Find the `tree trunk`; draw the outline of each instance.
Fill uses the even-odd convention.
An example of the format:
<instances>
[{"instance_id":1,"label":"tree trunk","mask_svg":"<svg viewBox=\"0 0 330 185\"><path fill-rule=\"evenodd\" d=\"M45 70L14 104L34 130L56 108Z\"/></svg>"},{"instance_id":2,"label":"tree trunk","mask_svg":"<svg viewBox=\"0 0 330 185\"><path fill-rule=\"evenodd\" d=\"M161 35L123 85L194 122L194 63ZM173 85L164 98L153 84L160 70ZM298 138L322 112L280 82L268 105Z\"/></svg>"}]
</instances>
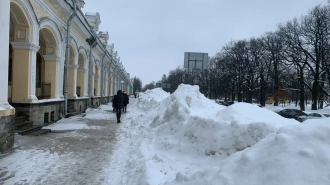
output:
<instances>
[{"instance_id":1,"label":"tree trunk","mask_svg":"<svg viewBox=\"0 0 330 185\"><path fill-rule=\"evenodd\" d=\"M231 92L232 94L231 100L234 101L235 101L236 96L235 98L236 95L235 92L235 87L233 87Z\"/></svg>"},{"instance_id":2,"label":"tree trunk","mask_svg":"<svg viewBox=\"0 0 330 185\"><path fill-rule=\"evenodd\" d=\"M279 89L279 79L277 70L275 70L275 78L274 83L275 87L274 88L274 92L277 92ZM279 105L279 101L278 98L274 98L274 106L278 106Z\"/></svg>"},{"instance_id":3,"label":"tree trunk","mask_svg":"<svg viewBox=\"0 0 330 185\"><path fill-rule=\"evenodd\" d=\"M266 96L265 98L266 86L264 81L264 77L262 74L261 78L260 91L260 104L261 106L265 106L265 102Z\"/></svg>"},{"instance_id":4,"label":"tree trunk","mask_svg":"<svg viewBox=\"0 0 330 185\"><path fill-rule=\"evenodd\" d=\"M319 89L318 84L318 82L316 81L313 82L312 93L312 105L311 110L317 110L318 96L318 87Z\"/></svg>"},{"instance_id":5,"label":"tree trunk","mask_svg":"<svg viewBox=\"0 0 330 185\"><path fill-rule=\"evenodd\" d=\"M242 92L243 90L241 86L239 86L238 89L238 96L237 94L238 98L238 102L242 102L243 100L243 93Z\"/></svg>"},{"instance_id":6,"label":"tree trunk","mask_svg":"<svg viewBox=\"0 0 330 185\"><path fill-rule=\"evenodd\" d=\"M297 108L298 102L298 93L300 92L296 91L295 101L295 105Z\"/></svg>"},{"instance_id":7,"label":"tree trunk","mask_svg":"<svg viewBox=\"0 0 330 185\"><path fill-rule=\"evenodd\" d=\"M303 79L304 75L303 70L300 70L300 79L299 83L300 91L299 89L300 96L300 100L299 104L300 106L300 110L305 111L305 97L304 84L305 86L304 81L304 77Z\"/></svg>"}]
</instances>

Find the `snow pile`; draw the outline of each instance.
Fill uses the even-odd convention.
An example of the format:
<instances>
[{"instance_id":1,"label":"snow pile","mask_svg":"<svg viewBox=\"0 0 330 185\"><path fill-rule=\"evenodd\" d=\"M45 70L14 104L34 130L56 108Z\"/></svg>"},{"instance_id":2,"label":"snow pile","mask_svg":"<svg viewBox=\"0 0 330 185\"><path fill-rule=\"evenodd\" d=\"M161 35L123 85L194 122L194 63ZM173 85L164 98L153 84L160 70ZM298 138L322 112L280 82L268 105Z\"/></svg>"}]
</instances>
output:
<instances>
[{"instance_id":1,"label":"snow pile","mask_svg":"<svg viewBox=\"0 0 330 185\"><path fill-rule=\"evenodd\" d=\"M259 106L243 103L238 103L228 107L221 106L208 99L199 92L199 87L181 84L175 92L148 111L148 114L154 115L148 129L146 137L141 145L141 152L146 160L146 173L150 184L155 184L173 180L177 176L176 171L187 172L192 169L197 170L203 168L220 166L220 161L225 159L231 155L252 146L262 139L270 135L275 133L277 129L283 126L300 124L296 121L283 118L279 115L269 110L258 107ZM194 162L197 157L200 162ZM181 164L180 160L185 162Z\"/></svg>"},{"instance_id":2,"label":"snow pile","mask_svg":"<svg viewBox=\"0 0 330 185\"><path fill-rule=\"evenodd\" d=\"M154 89L145 91L145 92L139 94L138 101L138 107L141 108L145 109L145 110L149 109L155 105L159 104L159 102L160 102L169 96L171 95L167 92L166 92L161 88L156 88Z\"/></svg>"},{"instance_id":3,"label":"snow pile","mask_svg":"<svg viewBox=\"0 0 330 185\"><path fill-rule=\"evenodd\" d=\"M156 111L156 115L151 123L151 127L155 127L165 124L163 123L168 123L170 128L172 126L176 127L186 123L192 116L208 119L214 119L217 112L225 108L226 107L216 104L215 102L208 99L202 94L199 91L199 86L193 86L189 85L181 84L174 93L169 96L159 103L157 107L150 111Z\"/></svg>"},{"instance_id":4,"label":"snow pile","mask_svg":"<svg viewBox=\"0 0 330 185\"><path fill-rule=\"evenodd\" d=\"M225 108L225 106L222 106L217 104L213 101L205 97L199 90L199 86L195 85L193 86L181 84L182 85L179 85L177 90L171 96L170 102L166 101L163 103L170 103L174 104L171 108L175 108L176 105L182 106L180 108L185 109L183 110L188 110L191 116L196 116L201 117L208 118L212 117L213 119L215 113Z\"/></svg>"},{"instance_id":5,"label":"snow pile","mask_svg":"<svg viewBox=\"0 0 330 185\"><path fill-rule=\"evenodd\" d=\"M227 122L230 126L230 131L231 129L233 143L232 144L237 151L242 150L253 145L270 134L275 132L279 128L285 126L296 124L300 124L299 122L293 119L287 119L265 108L261 108L256 105L245 103L236 103L217 113L218 120Z\"/></svg>"},{"instance_id":6,"label":"snow pile","mask_svg":"<svg viewBox=\"0 0 330 185\"><path fill-rule=\"evenodd\" d=\"M150 127L155 129L156 136L155 143L156 148L167 151L179 152L182 156L187 154L201 156L217 155L223 159L236 152L244 149L253 145L270 134L275 132L280 127L300 123L296 121L284 118L277 114L269 110L253 105L245 103L239 103L226 107L217 104L213 101L207 99L204 95L199 92L198 86L183 85L182 83L178 88L171 96L163 100L154 111L158 112L151 122Z\"/></svg>"},{"instance_id":7,"label":"snow pile","mask_svg":"<svg viewBox=\"0 0 330 185\"><path fill-rule=\"evenodd\" d=\"M295 125L280 128L276 133L262 140L250 148L232 155L226 159L218 166L209 167L198 171L180 172L176 174L176 179L164 184L179 184L181 185L186 184L193 185L202 184L251 185L249 184L258 185L309 185L313 184L322 185L326 185L330 184L330 128L329 119L322 119L318 120L308 120L307 124Z\"/></svg>"}]
</instances>

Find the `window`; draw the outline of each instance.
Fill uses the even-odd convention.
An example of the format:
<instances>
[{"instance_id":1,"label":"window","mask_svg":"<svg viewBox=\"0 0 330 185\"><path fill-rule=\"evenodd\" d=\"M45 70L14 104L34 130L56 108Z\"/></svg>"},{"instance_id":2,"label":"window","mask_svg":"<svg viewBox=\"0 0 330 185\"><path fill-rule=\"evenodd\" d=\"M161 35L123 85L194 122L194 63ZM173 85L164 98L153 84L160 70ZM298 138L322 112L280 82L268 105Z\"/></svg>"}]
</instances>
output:
<instances>
[{"instance_id":1,"label":"window","mask_svg":"<svg viewBox=\"0 0 330 185\"><path fill-rule=\"evenodd\" d=\"M46 112L44 114L44 123L49 123L49 114L50 113Z\"/></svg>"},{"instance_id":2,"label":"window","mask_svg":"<svg viewBox=\"0 0 330 185\"><path fill-rule=\"evenodd\" d=\"M55 117L54 111L52 111L51 114L51 121L55 121L54 115Z\"/></svg>"}]
</instances>

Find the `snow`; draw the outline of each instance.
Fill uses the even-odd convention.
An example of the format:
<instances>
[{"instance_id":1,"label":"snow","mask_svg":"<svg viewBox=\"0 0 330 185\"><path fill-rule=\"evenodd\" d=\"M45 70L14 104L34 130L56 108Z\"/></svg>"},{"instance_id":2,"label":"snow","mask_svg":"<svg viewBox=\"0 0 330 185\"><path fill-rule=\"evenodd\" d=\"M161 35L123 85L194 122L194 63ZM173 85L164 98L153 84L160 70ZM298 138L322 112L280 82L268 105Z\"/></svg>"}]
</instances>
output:
<instances>
[{"instance_id":1,"label":"snow","mask_svg":"<svg viewBox=\"0 0 330 185\"><path fill-rule=\"evenodd\" d=\"M57 122L53 124L48 126L44 126L43 129L51 129L53 131L58 131L73 130L84 129L88 127L89 126L80 120L69 118L68 119L64 119L60 120Z\"/></svg>"},{"instance_id":2,"label":"snow","mask_svg":"<svg viewBox=\"0 0 330 185\"><path fill-rule=\"evenodd\" d=\"M219 166L210 168L202 169L196 172L189 174L178 173L176 179L171 182L165 184L226 184L230 185L239 184L270 185L285 184L290 185L319 184L329 184L330 180L330 160L329 156L330 152L330 134L329 118L322 120L309 120L307 124L295 125L280 128L277 132L259 142L252 147L232 155L222 162Z\"/></svg>"},{"instance_id":3,"label":"snow","mask_svg":"<svg viewBox=\"0 0 330 185\"><path fill-rule=\"evenodd\" d=\"M127 184L174 185L188 184L193 185L208 184L239 185L273 185L277 184L286 185L330 185L330 118L311 120L300 123L292 119L286 119L274 112L275 108L268 105L264 108L245 103L236 103L228 107L220 106L199 92L199 87L181 84L175 92L170 94L159 88L140 93L138 98L131 98L127 111L123 116L121 124L113 124L118 128L112 131L116 134L113 143L113 151L109 152L103 163L108 164L103 167L101 176L105 177L100 184L121 185ZM22 180L26 183L33 183L38 173L48 169L50 164L65 165L58 159L65 155L47 151L25 150L17 150L13 153L0 158L0 175L3 170L17 172L13 177L6 176L3 184L13 184ZM105 130L109 125L107 120L115 120L115 116L112 112L111 103L96 109L88 109L86 117L74 117L62 120L48 127L57 130L74 130L70 137L79 137L78 131L94 129ZM38 168L37 172L28 173L28 168L17 168L19 163ZM103 126L98 123L97 128L90 125L86 120L103 121L107 122ZM15 147L20 146L23 138L17 137ZM327 113L330 109L324 109L323 112ZM99 152L96 156L105 156ZM47 163L44 168L42 163ZM65 184L70 184L69 179ZM96 178L92 176L88 178Z\"/></svg>"}]
</instances>

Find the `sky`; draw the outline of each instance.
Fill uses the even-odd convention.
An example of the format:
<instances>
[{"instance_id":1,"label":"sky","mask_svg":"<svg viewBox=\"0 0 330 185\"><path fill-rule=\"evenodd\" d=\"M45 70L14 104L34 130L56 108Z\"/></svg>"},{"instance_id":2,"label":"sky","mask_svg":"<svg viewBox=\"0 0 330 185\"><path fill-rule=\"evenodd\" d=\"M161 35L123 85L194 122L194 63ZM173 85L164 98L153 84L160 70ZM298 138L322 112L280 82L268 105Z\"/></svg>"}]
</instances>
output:
<instances>
[{"instance_id":1,"label":"sky","mask_svg":"<svg viewBox=\"0 0 330 185\"><path fill-rule=\"evenodd\" d=\"M270 31L275 31L277 24L291 20L295 17L300 17L306 14L310 9L319 4L327 5L327 0L278 0L274 1L258 0L170 0L163 1L159 0L144 0L140 1L132 0L85 0L85 5L82 12L99 12L101 18L100 31L106 31L110 34L108 43L114 43L115 48L127 72L133 77L137 77L141 79L143 85L160 80L163 74L168 75L169 71L183 65L184 56L184 52L200 52L209 53L210 57L214 56L216 52L220 51L223 46L232 40L247 39L260 36L264 33Z\"/></svg>"},{"instance_id":2,"label":"sky","mask_svg":"<svg viewBox=\"0 0 330 185\"><path fill-rule=\"evenodd\" d=\"M54 185L73 184L128 185L230 185L330 185L330 118L314 119L309 119L301 123L295 120L282 117L275 112L283 108L268 104L262 109L255 104L241 103L236 102L232 105L227 107L220 105L209 99L199 92L199 87L181 84L174 93L170 94L159 88L152 89L141 93L136 99L131 95L126 113L122 114L120 124L116 124L116 115L112 111L111 103L102 105L95 109L87 109L85 117L79 115L61 119L57 122L42 128L52 129L50 133L40 136L27 136L15 135L15 145L13 151L0 155L0 184L6 185L19 184L50 184ZM330 107L312 112L330 113ZM296 108L293 103L285 108Z\"/></svg>"}]
</instances>

